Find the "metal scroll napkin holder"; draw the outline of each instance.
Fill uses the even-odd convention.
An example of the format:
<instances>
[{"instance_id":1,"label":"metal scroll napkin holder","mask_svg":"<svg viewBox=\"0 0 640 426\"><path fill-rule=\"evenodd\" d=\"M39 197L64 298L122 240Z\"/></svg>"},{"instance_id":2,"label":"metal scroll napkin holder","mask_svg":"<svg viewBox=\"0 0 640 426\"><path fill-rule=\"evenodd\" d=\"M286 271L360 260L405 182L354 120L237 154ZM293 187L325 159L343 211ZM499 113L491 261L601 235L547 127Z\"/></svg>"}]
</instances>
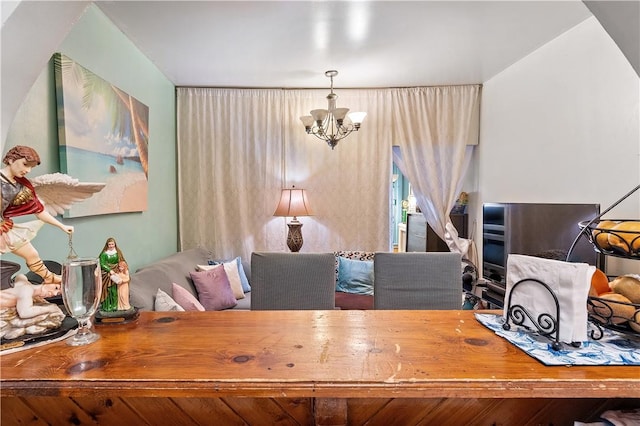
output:
<instances>
[{"instance_id":1,"label":"metal scroll napkin holder","mask_svg":"<svg viewBox=\"0 0 640 426\"><path fill-rule=\"evenodd\" d=\"M562 346L559 340L559 327L560 309L557 296L547 284L537 279L531 278L526 278L515 283L512 287L507 298L506 309L506 318L502 328L508 331L511 329L511 323L530 329L525 323L527 319L536 328L538 333L543 336L548 338L552 341L551 345L554 350L560 350ZM545 312L538 314L537 318L523 306L519 304L512 304L512 298L514 293L520 290L524 283L542 286L552 296L555 307L555 317L550 313Z\"/></svg>"}]
</instances>

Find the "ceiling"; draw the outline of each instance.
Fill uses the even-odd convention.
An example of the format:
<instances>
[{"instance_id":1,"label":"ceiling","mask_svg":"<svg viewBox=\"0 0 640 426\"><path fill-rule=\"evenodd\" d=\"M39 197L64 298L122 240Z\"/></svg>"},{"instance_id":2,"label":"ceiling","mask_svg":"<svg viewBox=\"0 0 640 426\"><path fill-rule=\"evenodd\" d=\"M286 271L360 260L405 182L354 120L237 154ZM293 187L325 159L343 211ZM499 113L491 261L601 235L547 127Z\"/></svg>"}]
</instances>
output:
<instances>
[{"instance_id":1,"label":"ceiling","mask_svg":"<svg viewBox=\"0 0 640 426\"><path fill-rule=\"evenodd\" d=\"M94 1L104 14L177 86L323 88L330 84L323 72L332 68L340 71L334 82L337 88L402 87L482 83L592 15L581 0L560 1L375 1L361 2L317 1Z\"/></svg>"}]
</instances>

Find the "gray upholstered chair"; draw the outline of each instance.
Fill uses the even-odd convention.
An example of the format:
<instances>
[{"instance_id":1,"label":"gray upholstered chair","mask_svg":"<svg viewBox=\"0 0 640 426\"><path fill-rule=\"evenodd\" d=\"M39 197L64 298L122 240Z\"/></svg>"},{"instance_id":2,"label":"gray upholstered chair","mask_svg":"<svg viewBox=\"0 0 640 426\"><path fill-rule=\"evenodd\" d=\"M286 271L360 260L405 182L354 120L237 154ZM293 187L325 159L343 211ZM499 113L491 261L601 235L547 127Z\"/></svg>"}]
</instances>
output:
<instances>
[{"instance_id":1,"label":"gray upholstered chair","mask_svg":"<svg viewBox=\"0 0 640 426\"><path fill-rule=\"evenodd\" d=\"M251 310L333 310L335 306L335 257L333 253L302 253L268 252L253 252L251 258Z\"/></svg>"},{"instance_id":2,"label":"gray upholstered chair","mask_svg":"<svg viewBox=\"0 0 640 426\"><path fill-rule=\"evenodd\" d=\"M422 252L400 253L376 252L374 260L374 309L411 309L424 310L447 309L461 309L462 302L461 257L459 253L439 252Z\"/></svg>"}]
</instances>

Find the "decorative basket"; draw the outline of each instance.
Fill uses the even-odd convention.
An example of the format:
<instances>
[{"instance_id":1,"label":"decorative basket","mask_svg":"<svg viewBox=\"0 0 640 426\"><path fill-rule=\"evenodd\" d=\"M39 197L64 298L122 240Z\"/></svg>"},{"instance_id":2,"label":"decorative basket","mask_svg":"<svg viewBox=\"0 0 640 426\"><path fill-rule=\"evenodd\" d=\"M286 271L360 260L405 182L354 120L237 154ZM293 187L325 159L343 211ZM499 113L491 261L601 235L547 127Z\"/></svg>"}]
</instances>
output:
<instances>
[{"instance_id":1,"label":"decorative basket","mask_svg":"<svg viewBox=\"0 0 640 426\"><path fill-rule=\"evenodd\" d=\"M587 221L580 222L579 225L584 235L588 236L589 240L597 251L606 255L614 256L633 259L640 259L640 221L636 220L620 219L612 219L608 220L602 220L597 223L591 223ZM610 229L614 225L619 228L633 228L632 230L616 229Z\"/></svg>"},{"instance_id":2,"label":"decorative basket","mask_svg":"<svg viewBox=\"0 0 640 426\"><path fill-rule=\"evenodd\" d=\"M635 335L640 337L640 304L627 303L620 301L616 301L600 297L589 296L587 303L589 320L603 327L627 334Z\"/></svg>"},{"instance_id":3,"label":"decorative basket","mask_svg":"<svg viewBox=\"0 0 640 426\"><path fill-rule=\"evenodd\" d=\"M572 245L569 251L568 259L578 240L581 236L585 236L591 243L596 251L608 256L612 256L630 259L640 260L640 219L602 219L602 217L634 193L640 190L640 185L638 185L590 221L583 221L578 224L581 230ZM624 301L614 300L609 296L603 298L603 293L596 296L589 296L587 301L588 315L590 322L598 326L611 329L636 336L640 336L640 304L635 304L628 299ZM597 333L592 332L592 338Z\"/></svg>"}]
</instances>

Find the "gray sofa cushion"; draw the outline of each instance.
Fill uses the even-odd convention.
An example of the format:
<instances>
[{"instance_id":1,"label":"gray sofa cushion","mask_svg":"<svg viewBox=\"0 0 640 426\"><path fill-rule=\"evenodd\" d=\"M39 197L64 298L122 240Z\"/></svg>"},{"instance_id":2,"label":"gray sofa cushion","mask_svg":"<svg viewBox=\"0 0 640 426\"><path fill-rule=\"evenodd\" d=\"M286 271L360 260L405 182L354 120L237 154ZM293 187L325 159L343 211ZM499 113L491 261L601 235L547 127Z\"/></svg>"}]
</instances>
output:
<instances>
[{"instance_id":1,"label":"gray sofa cushion","mask_svg":"<svg viewBox=\"0 0 640 426\"><path fill-rule=\"evenodd\" d=\"M146 310L150 311L154 310L154 300L158 289L162 290L169 295L172 295L172 283L176 283L187 290L197 298L197 293L189 274L191 271L195 271L196 264L206 264L211 257L209 250L202 248L195 248L176 253L142 268L138 269L131 277L130 286L130 301L132 305L137 307L142 310Z\"/></svg>"},{"instance_id":2,"label":"gray sofa cushion","mask_svg":"<svg viewBox=\"0 0 640 426\"><path fill-rule=\"evenodd\" d=\"M237 300L237 305L232 309L230 310L251 310L251 292L247 292L246 294L245 292L245 297L242 299Z\"/></svg>"}]
</instances>

